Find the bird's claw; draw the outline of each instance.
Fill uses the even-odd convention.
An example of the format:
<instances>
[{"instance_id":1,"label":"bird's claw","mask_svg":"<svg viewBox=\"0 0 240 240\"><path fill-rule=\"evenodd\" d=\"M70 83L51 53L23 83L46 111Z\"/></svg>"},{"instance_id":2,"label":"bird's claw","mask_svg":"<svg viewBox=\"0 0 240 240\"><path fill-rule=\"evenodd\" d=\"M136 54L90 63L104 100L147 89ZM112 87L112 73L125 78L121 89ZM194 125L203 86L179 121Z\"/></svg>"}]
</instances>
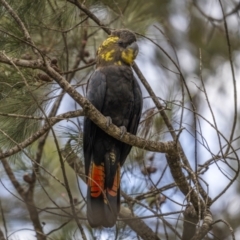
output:
<instances>
[{"instance_id":1,"label":"bird's claw","mask_svg":"<svg viewBox=\"0 0 240 240\"><path fill-rule=\"evenodd\" d=\"M111 117L107 116L106 115L107 123L106 124L108 128L112 123L112 121Z\"/></svg>"},{"instance_id":2,"label":"bird's claw","mask_svg":"<svg viewBox=\"0 0 240 240\"><path fill-rule=\"evenodd\" d=\"M126 127L125 126L121 126L119 127L120 129L120 140L122 138L127 131ZM106 116L107 121L106 126L108 127L112 124L112 120L110 116Z\"/></svg>"},{"instance_id":3,"label":"bird's claw","mask_svg":"<svg viewBox=\"0 0 240 240\"><path fill-rule=\"evenodd\" d=\"M120 138L121 139L127 131L126 127L125 126L121 126L119 127L120 129L120 133L121 131Z\"/></svg>"}]
</instances>

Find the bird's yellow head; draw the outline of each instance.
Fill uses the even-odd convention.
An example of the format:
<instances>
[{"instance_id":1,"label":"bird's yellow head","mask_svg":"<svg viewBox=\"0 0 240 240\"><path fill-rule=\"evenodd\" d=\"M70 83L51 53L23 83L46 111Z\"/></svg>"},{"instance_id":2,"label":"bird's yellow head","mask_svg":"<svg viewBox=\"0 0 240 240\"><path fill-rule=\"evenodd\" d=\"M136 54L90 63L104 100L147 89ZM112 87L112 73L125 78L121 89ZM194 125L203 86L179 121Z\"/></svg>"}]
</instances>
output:
<instances>
[{"instance_id":1,"label":"bird's yellow head","mask_svg":"<svg viewBox=\"0 0 240 240\"><path fill-rule=\"evenodd\" d=\"M97 52L97 66L116 65L132 65L134 60L136 57L138 53L138 46L136 42L136 37L134 33L128 30L123 29L125 30L120 30L112 31L111 35L101 44Z\"/></svg>"}]
</instances>

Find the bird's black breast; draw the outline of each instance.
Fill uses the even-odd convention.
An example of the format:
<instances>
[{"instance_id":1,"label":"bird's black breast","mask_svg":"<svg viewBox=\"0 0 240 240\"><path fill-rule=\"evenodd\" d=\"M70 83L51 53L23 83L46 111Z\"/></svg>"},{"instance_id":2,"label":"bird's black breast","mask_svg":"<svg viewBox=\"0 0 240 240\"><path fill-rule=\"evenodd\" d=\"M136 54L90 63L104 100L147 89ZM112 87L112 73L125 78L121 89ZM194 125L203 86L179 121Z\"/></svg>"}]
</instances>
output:
<instances>
[{"instance_id":1,"label":"bird's black breast","mask_svg":"<svg viewBox=\"0 0 240 240\"><path fill-rule=\"evenodd\" d=\"M126 66L109 66L99 70L106 76L106 89L104 103L102 111L102 114L106 116L110 116L114 124L118 126L124 126L127 128L129 121L130 116L132 112L134 99L133 86L133 74L131 68Z\"/></svg>"},{"instance_id":2,"label":"bird's black breast","mask_svg":"<svg viewBox=\"0 0 240 240\"><path fill-rule=\"evenodd\" d=\"M113 124L119 126L125 126L129 133L136 134L141 115L142 105L142 96L140 88L132 72L131 67L127 66L117 66L113 65L96 69L88 83L87 90L87 98L103 115L111 117ZM109 152L114 152L116 159L115 163L116 167L118 163L123 164L131 149L131 146L115 139L106 133L92 122L89 118L85 117L84 122L84 136L83 143L86 173L88 175L90 164L92 160L97 166L105 162L106 156ZM111 172L114 177L116 172Z\"/></svg>"}]
</instances>

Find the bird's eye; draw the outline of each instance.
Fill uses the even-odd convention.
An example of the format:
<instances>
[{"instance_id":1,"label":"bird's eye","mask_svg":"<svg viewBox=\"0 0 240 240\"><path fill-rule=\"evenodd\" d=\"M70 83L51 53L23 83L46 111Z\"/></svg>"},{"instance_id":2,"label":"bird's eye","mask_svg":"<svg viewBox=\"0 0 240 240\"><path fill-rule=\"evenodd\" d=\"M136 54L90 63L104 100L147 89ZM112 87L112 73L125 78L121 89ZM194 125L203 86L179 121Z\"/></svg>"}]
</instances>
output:
<instances>
[{"instance_id":1,"label":"bird's eye","mask_svg":"<svg viewBox=\"0 0 240 240\"><path fill-rule=\"evenodd\" d=\"M126 44L121 40L119 40L118 43L119 46L125 48L126 46Z\"/></svg>"}]
</instances>

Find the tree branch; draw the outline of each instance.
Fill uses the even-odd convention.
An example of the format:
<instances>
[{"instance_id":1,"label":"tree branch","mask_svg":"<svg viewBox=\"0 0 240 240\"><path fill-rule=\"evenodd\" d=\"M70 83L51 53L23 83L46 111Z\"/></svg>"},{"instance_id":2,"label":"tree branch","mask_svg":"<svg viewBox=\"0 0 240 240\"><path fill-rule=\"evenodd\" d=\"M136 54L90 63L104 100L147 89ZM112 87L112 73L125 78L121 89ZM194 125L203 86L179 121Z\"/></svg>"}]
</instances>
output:
<instances>
[{"instance_id":1,"label":"tree branch","mask_svg":"<svg viewBox=\"0 0 240 240\"><path fill-rule=\"evenodd\" d=\"M0 52L0 62L7 64L12 65L13 62L16 66L22 67L35 69L39 69L43 70L44 68L44 63L43 61L39 59L35 60L28 60L15 58L11 58L11 60L5 56L3 52Z\"/></svg>"},{"instance_id":2,"label":"tree branch","mask_svg":"<svg viewBox=\"0 0 240 240\"><path fill-rule=\"evenodd\" d=\"M174 142L167 142L165 143L161 142L147 141L144 139L136 136L129 133L125 133L122 137L121 135L121 131L118 127L113 124L108 125L107 118L100 113L91 103L74 89L61 75L48 65L46 71L72 98L81 106L84 110L85 115L91 119L96 125L102 129L107 133L117 139L128 144L147 150L152 151L163 152L165 153L174 150Z\"/></svg>"},{"instance_id":3,"label":"tree branch","mask_svg":"<svg viewBox=\"0 0 240 240\"><path fill-rule=\"evenodd\" d=\"M211 212L208 209L205 213L202 226L200 227L195 235L191 240L202 240L209 231L210 229L211 231L211 228L213 220Z\"/></svg>"},{"instance_id":4,"label":"tree branch","mask_svg":"<svg viewBox=\"0 0 240 240\"><path fill-rule=\"evenodd\" d=\"M85 7L85 5L81 3L77 0L66 0L69 2L73 4L79 8L81 10L88 16L98 25L108 34L112 33L111 32L109 28L107 27L102 23L101 22L89 9Z\"/></svg>"},{"instance_id":5,"label":"tree branch","mask_svg":"<svg viewBox=\"0 0 240 240\"><path fill-rule=\"evenodd\" d=\"M184 218L183 229L182 240L187 240L191 239L194 235L196 231L197 224L199 220L199 219L195 210L193 206L192 205L188 205L185 210L184 213Z\"/></svg>"},{"instance_id":6,"label":"tree branch","mask_svg":"<svg viewBox=\"0 0 240 240\"><path fill-rule=\"evenodd\" d=\"M180 160L177 154L173 152L171 153L166 154L167 161L172 175L176 183L180 190L185 196L193 205L195 209L200 215L201 218L203 215L203 211L205 211L206 207L204 202L203 201L193 188L188 184L186 177L183 173L180 164Z\"/></svg>"},{"instance_id":7,"label":"tree branch","mask_svg":"<svg viewBox=\"0 0 240 240\"><path fill-rule=\"evenodd\" d=\"M146 240L160 240L160 238L153 232L151 228L150 228L140 219L136 216L133 215L129 209L123 206L122 205L120 211L119 215L124 222L143 239ZM131 219L128 219L129 218Z\"/></svg>"},{"instance_id":8,"label":"tree branch","mask_svg":"<svg viewBox=\"0 0 240 240\"><path fill-rule=\"evenodd\" d=\"M40 55L36 49L34 42L33 42L27 29L24 24L20 18L17 14L8 3L4 0L0 0L3 5L5 8L13 18L19 26L21 29L27 42L28 42L33 46L32 50L33 48L34 53L38 55L39 57Z\"/></svg>"},{"instance_id":9,"label":"tree branch","mask_svg":"<svg viewBox=\"0 0 240 240\"><path fill-rule=\"evenodd\" d=\"M5 238L3 233L1 229L0 230L0 240L6 240L6 238Z\"/></svg>"},{"instance_id":10,"label":"tree branch","mask_svg":"<svg viewBox=\"0 0 240 240\"><path fill-rule=\"evenodd\" d=\"M34 199L33 196L33 191L25 191L19 183L16 178L13 172L6 159L4 158L3 157L2 162L3 166L11 182L15 188L16 190L23 200L28 210L30 218L34 227L36 234L38 240L46 240L46 237L43 231L43 230L39 217L37 209L35 205Z\"/></svg>"},{"instance_id":11,"label":"tree branch","mask_svg":"<svg viewBox=\"0 0 240 240\"><path fill-rule=\"evenodd\" d=\"M78 111L68 112L64 114L61 114L55 117L53 117L49 119L49 123L44 124L44 126L29 137L22 142L18 144L4 152L0 152L0 159L8 157L13 155L25 148L31 144L35 141L40 137L46 133L51 127L52 126L59 122L59 121L75 117L83 116L83 111L81 110L76 110Z\"/></svg>"}]
</instances>

